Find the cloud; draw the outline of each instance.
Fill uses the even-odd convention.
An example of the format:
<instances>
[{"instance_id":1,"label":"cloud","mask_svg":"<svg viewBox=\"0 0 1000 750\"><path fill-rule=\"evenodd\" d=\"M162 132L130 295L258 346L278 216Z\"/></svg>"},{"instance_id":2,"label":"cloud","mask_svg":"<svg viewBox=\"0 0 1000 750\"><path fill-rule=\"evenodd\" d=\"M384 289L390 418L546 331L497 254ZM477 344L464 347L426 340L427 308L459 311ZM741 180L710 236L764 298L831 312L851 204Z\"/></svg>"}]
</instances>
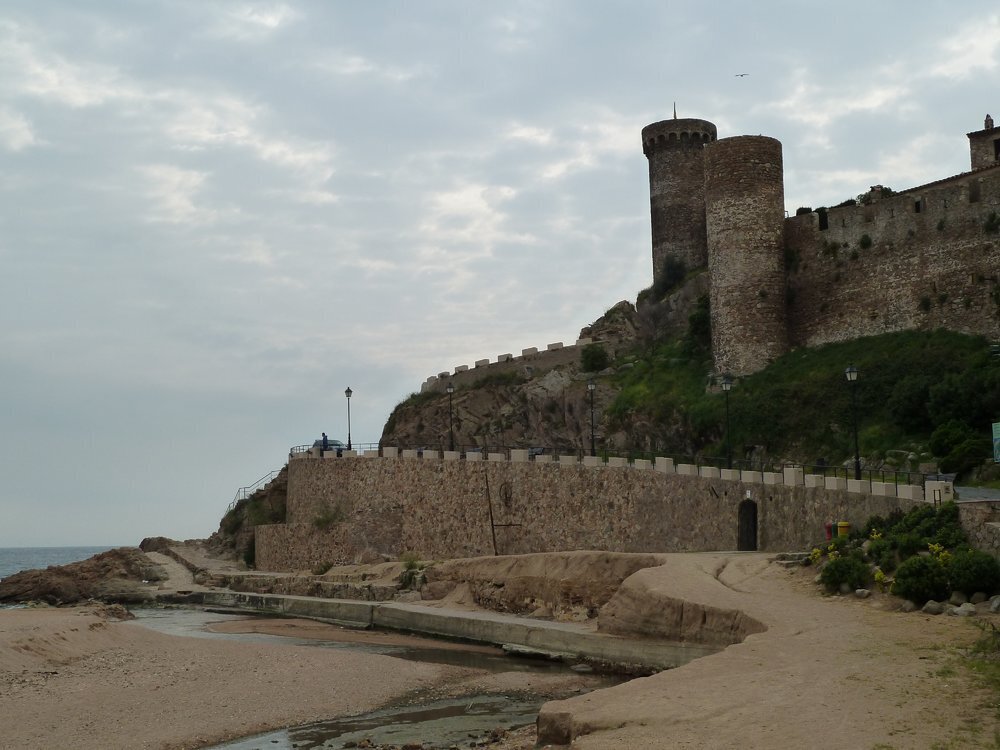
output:
<instances>
[{"instance_id":1,"label":"cloud","mask_svg":"<svg viewBox=\"0 0 1000 750\"><path fill-rule=\"evenodd\" d=\"M523 141L537 145L548 145L552 140L553 134L550 129L513 123L508 128L502 137L508 140Z\"/></svg>"},{"instance_id":2,"label":"cloud","mask_svg":"<svg viewBox=\"0 0 1000 750\"><path fill-rule=\"evenodd\" d=\"M301 13L287 4L281 3L259 4L241 4L223 11L213 29L213 35L233 39L247 41L257 40L269 36L274 32L292 23L301 17Z\"/></svg>"},{"instance_id":3,"label":"cloud","mask_svg":"<svg viewBox=\"0 0 1000 750\"><path fill-rule=\"evenodd\" d=\"M751 111L755 113L776 112L788 119L821 130L829 127L839 119L861 112L877 112L903 103L910 92L910 88L901 82L877 79L858 83L835 84L827 85L814 82L812 72L807 69L801 68L793 72L791 83L784 88L791 90L783 98L754 107ZM822 132L815 136L820 139L824 137Z\"/></svg>"},{"instance_id":4,"label":"cloud","mask_svg":"<svg viewBox=\"0 0 1000 750\"><path fill-rule=\"evenodd\" d=\"M0 81L7 90L61 103L74 108L92 107L114 100L142 98L137 86L123 79L118 70L112 66L69 60L60 55L39 49L27 38L33 34L23 27L11 22L1 22L0 27Z\"/></svg>"},{"instance_id":5,"label":"cloud","mask_svg":"<svg viewBox=\"0 0 1000 750\"><path fill-rule=\"evenodd\" d=\"M194 201L208 177L207 173L194 170L187 170L164 164L154 164L138 168L140 173L146 178L147 186L146 193L156 206L147 217L150 222L179 224L211 224L217 217L216 212L198 207Z\"/></svg>"},{"instance_id":6,"label":"cloud","mask_svg":"<svg viewBox=\"0 0 1000 750\"><path fill-rule=\"evenodd\" d=\"M481 184L465 184L455 189L432 194L427 201L426 217L419 227L419 231L430 246L422 252L425 257L437 254L432 248L438 243L470 243L468 257L488 255L493 247L502 242L524 243L533 241L530 236L508 232L503 228L508 217L498 206L516 197L516 189L506 186L493 186Z\"/></svg>"},{"instance_id":7,"label":"cloud","mask_svg":"<svg viewBox=\"0 0 1000 750\"><path fill-rule=\"evenodd\" d=\"M622 163L622 157L634 153L640 149L635 119L604 108L577 118L590 124L568 128L568 132L560 133L555 142L564 146L564 151L569 151L564 156L543 166L539 172L544 179L554 180L575 172L593 168L609 163L618 166Z\"/></svg>"},{"instance_id":8,"label":"cloud","mask_svg":"<svg viewBox=\"0 0 1000 750\"><path fill-rule=\"evenodd\" d=\"M381 64L361 55L344 53L328 53L319 59L308 61L307 65L322 72L339 77L366 77L383 79L395 83L404 83L428 74L429 69L426 65L418 64L405 68Z\"/></svg>"},{"instance_id":9,"label":"cloud","mask_svg":"<svg viewBox=\"0 0 1000 750\"><path fill-rule=\"evenodd\" d=\"M11 151L17 152L39 144L28 120L19 113L0 108L0 145Z\"/></svg>"},{"instance_id":10,"label":"cloud","mask_svg":"<svg viewBox=\"0 0 1000 750\"><path fill-rule=\"evenodd\" d=\"M940 43L941 60L931 67L932 75L959 80L980 74L984 71L994 71L998 66L998 56L1000 56L1000 15L995 14L989 18L970 22Z\"/></svg>"}]
</instances>

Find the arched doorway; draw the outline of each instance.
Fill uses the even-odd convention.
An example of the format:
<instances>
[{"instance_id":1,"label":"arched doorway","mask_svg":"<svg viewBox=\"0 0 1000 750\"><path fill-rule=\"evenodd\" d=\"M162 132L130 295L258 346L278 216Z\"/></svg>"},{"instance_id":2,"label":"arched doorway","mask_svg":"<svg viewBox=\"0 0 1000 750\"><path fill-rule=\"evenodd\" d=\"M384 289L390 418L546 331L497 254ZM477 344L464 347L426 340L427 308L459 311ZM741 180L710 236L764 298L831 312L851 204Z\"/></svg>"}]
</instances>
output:
<instances>
[{"instance_id":1,"label":"arched doorway","mask_svg":"<svg viewBox=\"0 0 1000 750\"><path fill-rule=\"evenodd\" d=\"M740 503L738 510L738 539L737 550L742 551L757 551L757 504L751 499L747 498Z\"/></svg>"}]
</instances>

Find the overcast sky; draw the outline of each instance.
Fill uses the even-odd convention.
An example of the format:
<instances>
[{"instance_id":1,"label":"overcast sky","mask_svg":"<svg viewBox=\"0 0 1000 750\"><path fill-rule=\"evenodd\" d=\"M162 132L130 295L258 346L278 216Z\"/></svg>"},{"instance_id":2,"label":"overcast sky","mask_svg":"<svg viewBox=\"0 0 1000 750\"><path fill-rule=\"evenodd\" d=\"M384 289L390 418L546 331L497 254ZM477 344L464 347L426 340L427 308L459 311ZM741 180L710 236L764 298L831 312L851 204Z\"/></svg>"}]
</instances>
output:
<instances>
[{"instance_id":1,"label":"overcast sky","mask_svg":"<svg viewBox=\"0 0 1000 750\"><path fill-rule=\"evenodd\" d=\"M969 169L966 132L981 129L987 111L1000 118L1000 15L995 0L954 2L698 2L562 0L480 3L469 0L225 2L202 0L4 0L0 16L0 546L137 544L143 536L204 537L213 531L237 489L284 463L288 449L320 435L347 440L345 387L352 387L352 440L377 442L390 410L432 374L506 352L577 338L580 328L651 283L647 169L639 138L641 127L672 114L715 121L720 135L767 134L784 143L786 208L835 204L880 182L898 190Z\"/></svg>"}]
</instances>

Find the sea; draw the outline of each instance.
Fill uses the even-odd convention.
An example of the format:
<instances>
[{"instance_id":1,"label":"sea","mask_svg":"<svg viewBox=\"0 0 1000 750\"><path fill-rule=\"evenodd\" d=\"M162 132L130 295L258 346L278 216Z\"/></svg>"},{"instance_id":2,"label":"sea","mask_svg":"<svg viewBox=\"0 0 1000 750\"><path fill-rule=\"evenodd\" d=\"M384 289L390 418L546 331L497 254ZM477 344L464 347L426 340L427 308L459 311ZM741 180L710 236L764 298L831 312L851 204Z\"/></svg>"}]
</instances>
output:
<instances>
[{"instance_id":1,"label":"sea","mask_svg":"<svg viewBox=\"0 0 1000 750\"><path fill-rule=\"evenodd\" d=\"M95 555L113 548L105 546L81 546L79 547L38 547L0 548L0 580L15 573L25 570L40 569L55 565L62 565L87 559Z\"/></svg>"}]
</instances>

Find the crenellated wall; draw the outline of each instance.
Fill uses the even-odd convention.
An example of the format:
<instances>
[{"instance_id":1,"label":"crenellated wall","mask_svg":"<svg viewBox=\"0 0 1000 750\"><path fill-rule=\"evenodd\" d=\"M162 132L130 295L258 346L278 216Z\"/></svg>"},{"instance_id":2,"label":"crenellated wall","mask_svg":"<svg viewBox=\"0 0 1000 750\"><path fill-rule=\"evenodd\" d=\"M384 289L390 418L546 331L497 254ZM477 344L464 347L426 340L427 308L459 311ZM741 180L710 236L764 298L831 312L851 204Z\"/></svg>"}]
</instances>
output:
<instances>
[{"instance_id":1,"label":"crenellated wall","mask_svg":"<svg viewBox=\"0 0 1000 750\"><path fill-rule=\"evenodd\" d=\"M602 464L596 460L528 461L525 453L509 461L498 455L486 460L417 458L415 452L406 452L407 457L298 458L289 462L287 524L256 527L256 561L265 570L303 570L324 563L344 564L414 551L422 560L491 555L495 552L505 554L582 549L630 552L737 550L741 504L749 500L757 509L757 548L764 551L801 550L822 539L826 522L845 520L858 525L874 514L884 515L898 507L906 510L924 497L921 487L908 488L897 497L893 486L866 489L858 485L849 493L843 479L826 486L794 472L788 477L757 472L721 474L720 470L660 462L657 469L645 463Z\"/></svg>"},{"instance_id":2,"label":"crenellated wall","mask_svg":"<svg viewBox=\"0 0 1000 750\"><path fill-rule=\"evenodd\" d=\"M805 214L785 220L785 250L788 267L788 310L789 336L792 346L809 346L902 330L929 330L941 327L960 332L1000 338L1000 234L985 231L990 215L1000 213L1000 167L992 167L926 185L865 205L828 209L824 230L819 212Z\"/></svg>"}]
</instances>

